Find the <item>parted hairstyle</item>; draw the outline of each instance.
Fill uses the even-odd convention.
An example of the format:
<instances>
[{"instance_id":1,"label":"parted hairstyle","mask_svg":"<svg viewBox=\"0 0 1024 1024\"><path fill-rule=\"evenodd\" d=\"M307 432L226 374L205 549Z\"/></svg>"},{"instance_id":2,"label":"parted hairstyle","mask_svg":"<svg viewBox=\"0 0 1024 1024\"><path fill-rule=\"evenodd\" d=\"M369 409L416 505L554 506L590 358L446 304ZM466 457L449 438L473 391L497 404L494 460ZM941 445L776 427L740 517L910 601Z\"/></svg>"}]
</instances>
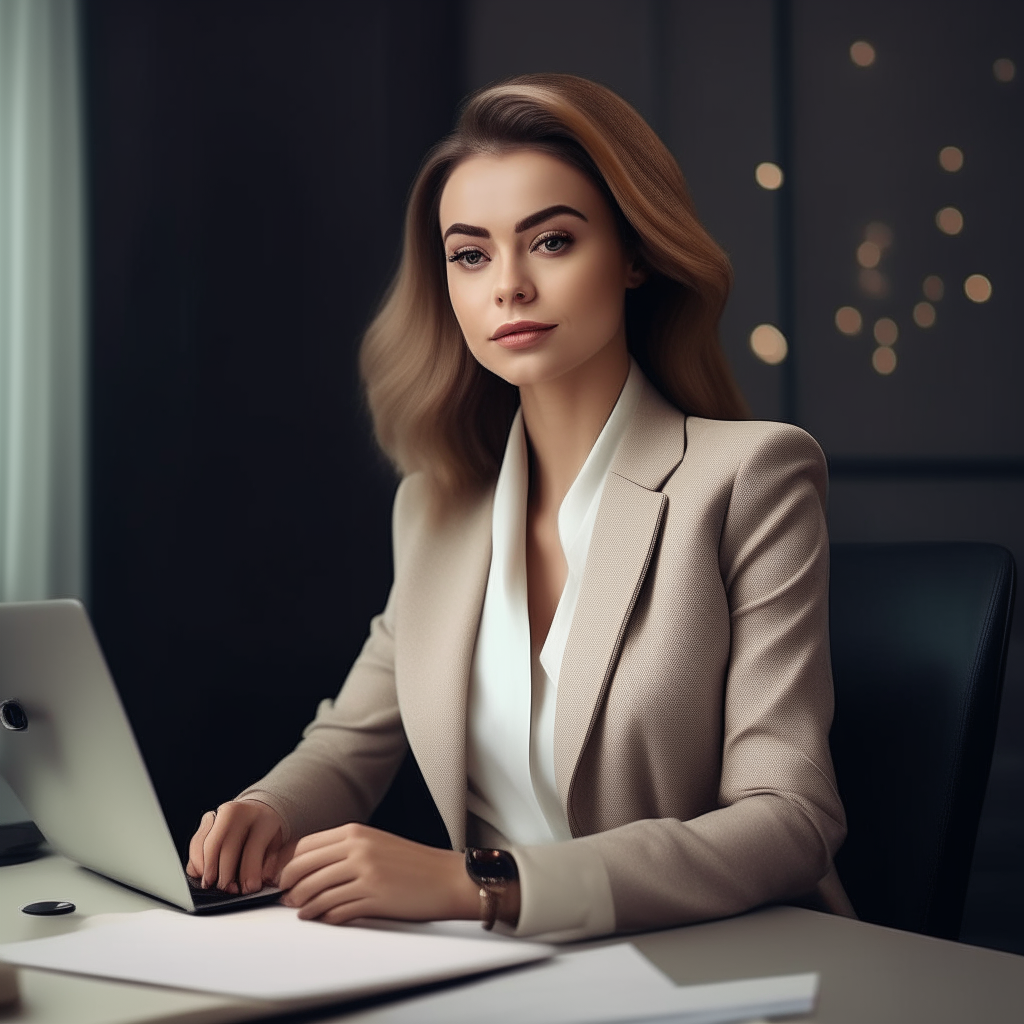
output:
<instances>
[{"instance_id":1,"label":"parted hairstyle","mask_svg":"<svg viewBox=\"0 0 1024 1024\"><path fill-rule=\"evenodd\" d=\"M518 403L518 389L479 365L468 349L448 298L445 255L439 220L440 196L455 166L469 156L529 149L553 155L584 173L609 200L626 252L648 272L644 284L626 293L627 348L663 396L683 412L718 419L745 419L747 410L718 342L718 323L733 279L728 258L698 221L680 167L655 133L632 107L608 88L572 75L534 74L515 77L482 89L468 98L454 131L428 152L410 192L400 265L379 310L363 337L360 366L377 441L402 474L424 469L442 493L454 494L492 482L497 476L511 420Z\"/></svg>"}]
</instances>

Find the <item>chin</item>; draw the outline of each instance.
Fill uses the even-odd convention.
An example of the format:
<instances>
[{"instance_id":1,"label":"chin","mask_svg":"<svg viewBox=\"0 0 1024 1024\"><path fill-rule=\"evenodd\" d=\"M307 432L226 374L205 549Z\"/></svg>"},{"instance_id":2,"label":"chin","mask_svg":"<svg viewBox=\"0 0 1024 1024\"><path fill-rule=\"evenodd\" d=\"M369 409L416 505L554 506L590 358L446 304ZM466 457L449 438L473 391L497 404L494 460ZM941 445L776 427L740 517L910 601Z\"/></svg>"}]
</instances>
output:
<instances>
[{"instance_id":1,"label":"chin","mask_svg":"<svg viewBox=\"0 0 1024 1024\"><path fill-rule=\"evenodd\" d=\"M510 384L517 387L530 386L556 379L572 369L575 364L556 358L549 353L531 350L526 351L501 353L502 358L480 361L484 367Z\"/></svg>"}]
</instances>

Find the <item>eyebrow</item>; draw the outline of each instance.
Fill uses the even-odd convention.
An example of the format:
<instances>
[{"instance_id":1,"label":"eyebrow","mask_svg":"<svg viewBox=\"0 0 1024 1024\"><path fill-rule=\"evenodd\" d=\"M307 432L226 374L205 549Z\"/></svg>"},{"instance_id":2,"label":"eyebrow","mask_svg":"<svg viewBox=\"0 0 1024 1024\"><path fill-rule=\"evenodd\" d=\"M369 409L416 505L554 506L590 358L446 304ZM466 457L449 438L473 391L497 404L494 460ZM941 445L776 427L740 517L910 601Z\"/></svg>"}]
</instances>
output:
<instances>
[{"instance_id":1,"label":"eyebrow","mask_svg":"<svg viewBox=\"0 0 1024 1024\"><path fill-rule=\"evenodd\" d=\"M560 204L549 207L530 215L516 223L514 227L515 233L520 233L538 225L555 216L562 214L574 216L586 222L587 218L583 213L567 205ZM444 242L452 234L461 234L473 237L490 238L490 232L483 228L463 223L454 223L446 230L443 237Z\"/></svg>"}]
</instances>

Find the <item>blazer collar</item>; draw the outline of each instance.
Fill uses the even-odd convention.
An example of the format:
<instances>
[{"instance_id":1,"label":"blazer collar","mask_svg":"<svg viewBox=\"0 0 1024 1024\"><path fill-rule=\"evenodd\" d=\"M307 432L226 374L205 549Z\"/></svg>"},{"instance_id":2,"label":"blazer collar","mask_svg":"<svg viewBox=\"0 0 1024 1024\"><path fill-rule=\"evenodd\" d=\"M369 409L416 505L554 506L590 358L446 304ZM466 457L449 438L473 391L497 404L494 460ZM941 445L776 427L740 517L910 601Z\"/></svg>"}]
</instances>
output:
<instances>
[{"instance_id":1,"label":"blazer collar","mask_svg":"<svg viewBox=\"0 0 1024 1024\"><path fill-rule=\"evenodd\" d=\"M660 489L681 461L685 450L685 416L663 399L646 379L638 407L613 461L599 507L575 613L566 646L558 684L555 730L555 769L557 786L573 835L579 831L572 812L571 790L579 761L591 733L613 673L628 622L652 558L668 501Z\"/></svg>"},{"instance_id":2,"label":"blazer collar","mask_svg":"<svg viewBox=\"0 0 1024 1024\"><path fill-rule=\"evenodd\" d=\"M613 460L610 471L650 491L659 491L683 458L686 444L686 416L666 401L648 379L644 377L643 388L636 411Z\"/></svg>"}]
</instances>

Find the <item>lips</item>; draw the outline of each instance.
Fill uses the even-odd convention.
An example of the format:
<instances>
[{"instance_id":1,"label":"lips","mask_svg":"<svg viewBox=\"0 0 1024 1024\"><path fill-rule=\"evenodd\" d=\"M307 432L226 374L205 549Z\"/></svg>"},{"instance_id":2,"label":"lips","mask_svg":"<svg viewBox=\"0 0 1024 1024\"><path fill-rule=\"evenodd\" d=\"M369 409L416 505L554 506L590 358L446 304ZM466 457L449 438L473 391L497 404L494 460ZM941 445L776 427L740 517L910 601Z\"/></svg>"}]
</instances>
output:
<instances>
[{"instance_id":1,"label":"lips","mask_svg":"<svg viewBox=\"0 0 1024 1024\"><path fill-rule=\"evenodd\" d=\"M529 345L533 343L557 325L526 320L521 320L504 324L495 331L490 340L494 341L506 348L514 348Z\"/></svg>"}]
</instances>

